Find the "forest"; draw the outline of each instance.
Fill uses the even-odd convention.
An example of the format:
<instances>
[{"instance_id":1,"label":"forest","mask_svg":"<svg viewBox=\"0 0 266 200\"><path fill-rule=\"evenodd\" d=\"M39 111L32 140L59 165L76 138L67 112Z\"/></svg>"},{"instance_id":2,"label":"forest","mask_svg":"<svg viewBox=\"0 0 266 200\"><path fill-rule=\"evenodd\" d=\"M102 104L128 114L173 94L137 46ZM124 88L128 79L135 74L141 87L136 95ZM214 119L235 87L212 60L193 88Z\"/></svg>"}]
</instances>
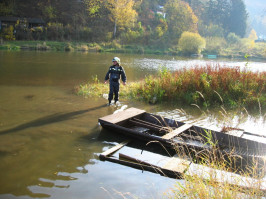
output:
<instances>
[{"instance_id":1,"label":"forest","mask_svg":"<svg viewBox=\"0 0 266 200\"><path fill-rule=\"evenodd\" d=\"M173 51L181 51L185 54L200 53L203 49L210 53L219 54L222 47L231 48L247 49L254 47L254 42L257 38L256 32L248 27L248 15L245 4L242 0L135 0L27 0L23 1L17 0L0 0L0 16L13 16L19 18L15 25L2 28L1 33L1 37L5 40L23 40L68 41L81 41L91 43L110 42L116 47L123 45L136 45L147 46L151 48L164 49L170 49ZM45 25L34 27L29 27L26 25L29 18L39 18L45 21ZM265 52L260 52L263 58Z\"/></svg>"}]
</instances>

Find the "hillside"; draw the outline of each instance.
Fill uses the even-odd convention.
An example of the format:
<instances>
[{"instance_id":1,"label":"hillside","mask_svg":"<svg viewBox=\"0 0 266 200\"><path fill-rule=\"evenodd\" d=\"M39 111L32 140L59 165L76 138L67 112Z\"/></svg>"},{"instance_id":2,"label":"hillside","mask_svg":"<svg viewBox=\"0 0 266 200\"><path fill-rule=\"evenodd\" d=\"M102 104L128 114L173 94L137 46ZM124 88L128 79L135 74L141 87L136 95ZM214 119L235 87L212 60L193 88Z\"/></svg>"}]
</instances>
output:
<instances>
[{"instance_id":1,"label":"hillside","mask_svg":"<svg viewBox=\"0 0 266 200\"><path fill-rule=\"evenodd\" d=\"M249 20L251 24L251 28L254 28L256 31L258 36L263 35L265 38L266 36L266 4L265 0L243 0L245 1L247 10L249 14Z\"/></svg>"}]
</instances>

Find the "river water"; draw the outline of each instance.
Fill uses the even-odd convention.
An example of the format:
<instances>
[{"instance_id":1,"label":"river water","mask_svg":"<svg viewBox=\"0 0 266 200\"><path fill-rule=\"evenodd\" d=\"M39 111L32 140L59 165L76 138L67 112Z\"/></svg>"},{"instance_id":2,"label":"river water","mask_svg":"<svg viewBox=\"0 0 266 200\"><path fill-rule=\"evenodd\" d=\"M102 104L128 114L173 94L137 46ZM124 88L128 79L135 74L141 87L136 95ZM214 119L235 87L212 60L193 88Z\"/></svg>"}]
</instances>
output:
<instances>
[{"instance_id":1,"label":"river water","mask_svg":"<svg viewBox=\"0 0 266 200\"><path fill-rule=\"evenodd\" d=\"M166 198L169 191L178 181L152 173L139 170L109 162L100 161L98 157L100 153L126 139L121 136L101 128L98 123L98 118L111 114L123 106L140 108L150 112L187 122L192 122L202 126L220 129L222 124L226 123L226 119L220 117L220 111L205 114L197 108L193 107L185 109L168 106L149 105L140 102L128 101L121 101L121 106L107 106L107 100L103 98L86 98L75 95L75 86L92 80L92 76L96 75L102 81L114 55L108 54L74 52L48 52L20 51L16 52L0 51L0 198L115 198ZM158 67L163 66L173 70L183 67L189 67L194 65L217 64L218 61L181 59L177 57L149 55L130 55L122 54L117 56L121 57L122 65L126 70L128 82L142 79L147 75L156 73ZM262 134L265 129L265 122L263 118L263 113L259 113L257 117L247 116L243 118L232 116L228 110L228 121L250 132L258 132ZM244 61L221 60L220 65L239 66L257 71L266 71L266 63L249 61L248 67Z\"/></svg>"}]
</instances>

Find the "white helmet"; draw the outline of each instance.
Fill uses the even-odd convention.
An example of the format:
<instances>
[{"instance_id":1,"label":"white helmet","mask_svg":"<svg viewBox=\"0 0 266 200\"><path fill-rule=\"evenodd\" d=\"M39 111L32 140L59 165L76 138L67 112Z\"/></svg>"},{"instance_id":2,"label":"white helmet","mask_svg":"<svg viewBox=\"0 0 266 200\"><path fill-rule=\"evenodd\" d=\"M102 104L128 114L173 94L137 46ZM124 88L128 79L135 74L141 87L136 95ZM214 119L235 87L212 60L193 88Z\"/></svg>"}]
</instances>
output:
<instances>
[{"instance_id":1,"label":"white helmet","mask_svg":"<svg viewBox=\"0 0 266 200\"><path fill-rule=\"evenodd\" d=\"M116 61L120 66L120 58L116 57L115 56L112 60L112 62Z\"/></svg>"}]
</instances>

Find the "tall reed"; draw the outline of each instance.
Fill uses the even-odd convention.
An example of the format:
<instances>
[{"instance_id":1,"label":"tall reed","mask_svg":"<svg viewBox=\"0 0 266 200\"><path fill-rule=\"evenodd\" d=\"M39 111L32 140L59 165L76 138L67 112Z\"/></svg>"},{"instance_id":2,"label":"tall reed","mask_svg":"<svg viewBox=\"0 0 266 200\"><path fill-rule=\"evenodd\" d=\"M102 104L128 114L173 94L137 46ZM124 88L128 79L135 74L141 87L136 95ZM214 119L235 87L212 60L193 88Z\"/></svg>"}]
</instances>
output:
<instances>
[{"instance_id":1,"label":"tall reed","mask_svg":"<svg viewBox=\"0 0 266 200\"><path fill-rule=\"evenodd\" d=\"M205 66L196 66L192 68L185 68L171 72L165 68L161 68L156 76L149 75L143 80L136 82L129 83L127 87L121 87L120 94L121 98L132 98L130 99L145 101L153 104L164 102L183 105L188 105L195 104L206 107L213 106L213 107L222 105L231 108L235 108L240 106L249 109L260 107L260 112L264 112L266 107L266 72L253 72L245 70L240 70L240 67L234 67L234 68L218 65L212 66L208 64ZM98 91L104 92L102 88L105 88L105 93L108 93L108 89L99 83L89 83L85 85L81 85L78 89L78 94L87 94L100 96Z\"/></svg>"},{"instance_id":2,"label":"tall reed","mask_svg":"<svg viewBox=\"0 0 266 200\"><path fill-rule=\"evenodd\" d=\"M159 71L158 77L150 76L146 77L137 87L130 91L131 95L137 98L140 97L149 102L155 98L158 102L169 101L176 103L194 104L206 106L212 105L213 106L223 104L230 107L236 107L240 105L245 105L247 108L257 106L259 101L262 107L265 109L266 103L266 90L265 86L266 82L266 72L253 72L245 70L241 71L239 67L229 68L231 67L223 67L218 64L215 67L207 64L205 67L197 66L193 68L186 69L186 68L172 72L167 70ZM222 98L224 101L220 102ZM203 95L206 99L202 98Z\"/></svg>"}]
</instances>

